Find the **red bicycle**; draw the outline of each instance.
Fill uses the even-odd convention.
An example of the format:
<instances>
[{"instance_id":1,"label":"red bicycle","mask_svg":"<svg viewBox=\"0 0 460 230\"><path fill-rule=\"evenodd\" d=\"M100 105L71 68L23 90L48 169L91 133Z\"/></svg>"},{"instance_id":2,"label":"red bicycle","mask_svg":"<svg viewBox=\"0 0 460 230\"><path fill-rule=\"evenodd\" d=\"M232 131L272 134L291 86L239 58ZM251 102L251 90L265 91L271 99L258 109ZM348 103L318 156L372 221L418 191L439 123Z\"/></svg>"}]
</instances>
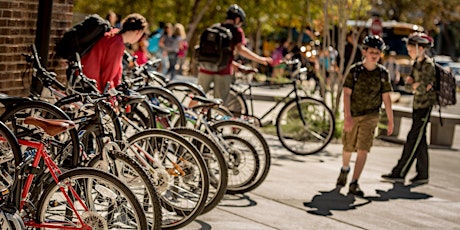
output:
<instances>
[{"instance_id":1,"label":"red bicycle","mask_svg":"<svg viewBox=\"0 0 460 230\"><path fill-rule=\"evenodd\" d=\"M48 150L55 140L54 136L66 131L75 125L72 121L64 120L53 120L36 117L27 117L24 121L25 125L40 127L45 134L41 141L21 140L17 141L25 154L18 153L15 140L3 130L6 126L0 126L0 137L2 178L12 178L8 184L7 189L11 188L11 193L7 201L17 207L26 227L43 229L147 229L146 217L142 208L132 191L115 176L93 168L77 168L63 172L48 154Z\"/></svg>"}]
</instances>

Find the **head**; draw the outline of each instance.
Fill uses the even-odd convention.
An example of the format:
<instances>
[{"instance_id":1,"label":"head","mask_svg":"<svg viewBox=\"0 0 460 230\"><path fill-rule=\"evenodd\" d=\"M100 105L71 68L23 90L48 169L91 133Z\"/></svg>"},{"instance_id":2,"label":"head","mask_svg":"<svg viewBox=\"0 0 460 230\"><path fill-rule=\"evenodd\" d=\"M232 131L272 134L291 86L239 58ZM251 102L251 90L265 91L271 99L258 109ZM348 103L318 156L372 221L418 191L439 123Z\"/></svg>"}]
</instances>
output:
<instances>
[{"instance_id":1,"label":"head","mask_svg":"<svg viewBox=\"0 0 460 230\"><path fill-rule=\"evenodd\" d=\"M363 41L363 56L365 57L366 61L368 61L372 63L378 63L382 53L386 47L384 42L382 38L376 35L371 35L373 36L366 36Z\"/></svg>"},{"instance_id":2,"label":"head","mask_svg":"<svg viewBox=\"0 0 460 230\"><path fill-rule=\"evenodd\" d=\"M234 21L235 23L235 25L239 25L241 26L245 22L246 16L246 15L243 9L236 4L232 4L227 10L226 15L227 13L226 19L229 19Z\"/></svg>"},{"instance_id":3,"label":"head","mask_svg":"<svg viewBox=\"0 0 460 230\"><path fill-rule=\"evenodd\" d=\"M122 34L124 42L127 43L133 44L139 41L142 36L144 36L145 32L147 32L148 24L146 20L142 15L135 13L128 15L122 22L122 27L119 33L120 34Z\"/></svg>"},{"instance_id":4,"label":"head","mask_svg":"<svg viewBox=\"0 0 460 230\"><path fill-rule=\"evenodd\" d=\"M186 34L185 29L183 25L179 23L176 23L174 26L174 31L175 29L174 33L175 35L181 37L183 39L187 38L186 37Z\"/></svg>"},{"instance_id":5,"label":"head","mask_svg":"<svg viewBox=\"0 0 460 230\"><path fill-rule=\"evenodd\" d=\"M174 26L170 23L166 23L164 29L164 33L169 36L172 36L174 33Z\"/></svg>"},{"instance_id":6,"label":"head","mask_svg":"<svg viewBox=\"0 0 460 230\"><path fill-rule=\"evenodd\" d=\"M424 33L417 32L412 34L408 36L410 37L403 39L405 40L407 49L410 57L414 60L418 58L419 57L423 57L426 49L431 49L429 48L433 47L434 42L433 38Z\"/></svg>"},{"instance_id":7,"label":"head","mask_svg":"<svg viewBox=\"0 0 460 230\"><path fill-rule=\"evenodd\" d=\"M115 12L111 10L107 13L106 19L112 26L116 26L115 25L117 21L117 16Z\"/></svg>"}]
</instances>

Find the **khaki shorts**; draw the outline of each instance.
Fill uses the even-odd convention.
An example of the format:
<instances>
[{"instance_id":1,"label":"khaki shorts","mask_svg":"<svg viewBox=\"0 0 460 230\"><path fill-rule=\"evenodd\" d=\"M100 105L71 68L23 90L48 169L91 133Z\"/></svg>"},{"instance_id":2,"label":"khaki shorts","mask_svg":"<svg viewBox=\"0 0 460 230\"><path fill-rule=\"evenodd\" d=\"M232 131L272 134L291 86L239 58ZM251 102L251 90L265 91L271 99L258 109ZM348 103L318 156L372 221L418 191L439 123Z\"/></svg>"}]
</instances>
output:
<instances>
[{"instance_id":1,"label":"khaki shorts","mask_svg":"<svg viewBox=\"0 0 460 230\"><path fill-rule=\"evenodd\" d=\"M351 118L353 119L353 127L351 132L346 132L344 131L342 135L343 151L350 152L355 152L358 150L365 150L369 152L374 140L374 134L379 118L379 114L371 114L369 115L365 115Z\"/></svg>"}]
</instances>

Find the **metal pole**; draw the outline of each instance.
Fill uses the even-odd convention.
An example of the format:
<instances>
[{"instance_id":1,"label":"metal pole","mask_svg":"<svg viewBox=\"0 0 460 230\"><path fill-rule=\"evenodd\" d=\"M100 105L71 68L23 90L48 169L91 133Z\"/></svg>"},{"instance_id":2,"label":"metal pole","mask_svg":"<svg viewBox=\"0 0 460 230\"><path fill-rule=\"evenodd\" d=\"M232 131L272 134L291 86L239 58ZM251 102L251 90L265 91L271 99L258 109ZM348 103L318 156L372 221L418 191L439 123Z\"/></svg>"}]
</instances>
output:
<instances>
[{"instance_id":1,"label":"metal pole","mask_svg":"<svg viewBox=\"0 0 460 230\"><path fill-rule=\"evenodd\" d=\"M48 55L50 38L51 26L52 12L53 0L39 0L38 11L37 25L36 34L35 44L37 48L38 53L41 58L41 63L43 67L46 67L48 62Z\"/></svg>"}]
</instances>

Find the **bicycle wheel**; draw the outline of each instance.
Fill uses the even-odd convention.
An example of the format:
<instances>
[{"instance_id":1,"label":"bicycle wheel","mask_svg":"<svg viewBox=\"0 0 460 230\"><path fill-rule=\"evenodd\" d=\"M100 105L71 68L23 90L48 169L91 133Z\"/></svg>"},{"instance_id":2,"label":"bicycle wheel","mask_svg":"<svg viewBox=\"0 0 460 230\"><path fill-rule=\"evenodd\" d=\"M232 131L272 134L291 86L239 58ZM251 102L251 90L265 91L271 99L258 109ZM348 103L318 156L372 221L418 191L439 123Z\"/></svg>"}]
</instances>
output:
<instances>
[{"instance_id":1,"label":"bicycle wheel","mask_svg":"<svg viewBox=\"0 0 460 230\"><path fill-rule=\"evenodd\" d=\"M20 197L20 191L16 191L16 189L12 189L13 184L16 180L16 169L23 159L21 151L17 140L13 133L7 128L3 122L0 122L0 173L0 191L2 195L7 195L7 191L11 191L15 192L11 197ZM1 199L0 204L4 201ZM20 205L18 203L14 205Z\"/></svg>"},{"instance_id":2,"label":"bicycle wheel","mask_svg":"<svg viewBox=\"0 0 460 230\"><path fill-rule=\"evenodd\" d=\"M155 105L173 109L173 113L168 117L171 124L176 124L180 126L186 126L186 119L184 110L180 101L174 96L172 92L164 88L149 86L138 89L137 92L143 95L147 95L151 103Z\"/></svg>"},{"instance_id":3,"label":"bicycle wheel","mask_svg":"<svg viewBox=\"0 0 460 230\"><path fill-rule=\"evenodd\" d=\"M228 95L226 100L223 104L235 117L239 117L243 116L248 115L248 106L246 102L246 99L244 95L236 91L235 89L231 88ZM211 89L206 95L211 98L213 98L213 89Z\"/></svg>"},{"instance_id":4,"label":"bicycle wheel","mask_svg":"<svg viewBox=\"0 0 460 230\"><path fill-rule=\"evenodd\" d=\"M130 156L143 157L149 162L158 175L157 190L163 210L162 229L176 229L184 226L191 222L201 213L205 206L209 190L209 175L204 161L197 149L185 139L179 135L171 131L158 129L149 129L136 134L128 138L128 144L125 150Z\"/></svg>"},{"instance_id":5,"label":"bicycle wheel","mask_svg":"<svg viewBox=\"0 0 460 230\"><path fill-rule=\"evenodd\" d=\"M161 229L161 207L154 185L154 176L148 171L143 168L137 161L121 151L108 151L108 156L106 156L109 162L105 162L100 154L96 157L92 159L88 166L91 167L97 168L110 173L114 175L128 186L135 195L143 208L147 219L149 230L157 229Z\"/></svg>"},{"instance_id":6,"label":"bicycle wheel","mask_svg":"<svg viewBox=\"0 0 460 230\"><path fill-rule=\"evenodd\" d=\"M130 136L136 133L144 130L150 128L154 128L156 118L153 110L150 105L148 101L144 101L140 103L130 104L131 108L130 111L124 110L120 116L120 120L122 125L123 132L126 136Z\"/></svg>"},{"instance_id":7,"label":"bicycle wheel","mask_svg":"<svg viewBox=\"0 0 460 230\"><path fill-rule=\"evenodd\" d=\"M292 100L285 104L278 115L276 122L277 132L278 137L282 145L291 152L298 155L307 155L316 153L320 151L331 141L335 127L335 119L329 107L321 101L313 98L306 97L302 97L297 105L295 98ZM298 112L300 108L301 113Z\"/></svg>"},{"instance_id":8,"label":"bicycle wheel","mask_svg":"<svg viewBox=\"0 0 460 230\"><path fill-rule=\"evenodd\" d=\"M227 194L234 194L243 193L247 191L247 185L249 185L255 181L259 170L260 164L259 158L257 152L254 148L249 142L238 136L234 135L226 135L222 137L226 143L227 150L228 154L227 156L227 160L229 175L229 180L227 190Z\"/></svg>"},{"instance_id":9,"label":"bicycle wheel","mask_svg":"<svg viewBox=\"0 0 460 230\"><path fill-rule=\"evenodd\" d=\"M208 196L205 207L202 213L206 213L213 209L220 201L223 197L227 189L228 175L227 164L223 154L223 151L211 140L209 136L197 130L188 128L174 128L170 130L186 138L189 142L193 144L202 155L207 167L209 174L210 186Z\"/></svg>"},{"instance_id":10,"label":"bicycle wheel","mask_svg":"<svg viewBox=\"0 0 460 230\"><path fill-rule=\"evenodd\" d=\"M216 121L212 126L212 128L223 135L236 135L249 142L253 146L257 153L259 159L260 165L257 175L256 179L250 183L241 188L240 193L251 191L259 186L265 179L268 174L270 168L271 162L271 156L269 147L267 142L260 132L251 125L241 121L235 120L224 120L222 121Z\"/></svg>"},{"instance_id":11,"label":"bicycle wheel","mask_svg":"<svg viewBox=\"0 0 460 230\"><path fill-rule=\"evenodd\" d=\"M41 141L43 137L43 132L39 132L39 127L24 124L25 117L34 116L50 119L59 119L70 120L69 116L59 108L49 103L41 101L26 101L28 102L19 103L9 108L6 112L1 115L0 119L14 134L17 138L21 139L37 141ZM79 142L77 130L73 128L62 133L54 137L52 147L49 153L58 165L64 165L70 167L77 165L79 161ZM21 152L25 152L27 149L23 148Z\"/></svg>"},{"instance_id":12,"label":"bicycle wheel","mask_svg":"<svg viewBox=\"0 0 460 230\"><path fill-rule=\"evenodd\" d=\"M75 213L70 211L73 205L85 224L97 229L137 229L142 230L147 229L147 223L144 211L132 191L124 184L114 176L99 170L92 168L80 168L69 170L58 177L59 185L54 181L49 184L44 191L37 206L37 211L36 222L39 224L47 224L53 226L78 226L79 221ZM88 210L83 207L86 206Z\"/></svg>"}]
</instances>

